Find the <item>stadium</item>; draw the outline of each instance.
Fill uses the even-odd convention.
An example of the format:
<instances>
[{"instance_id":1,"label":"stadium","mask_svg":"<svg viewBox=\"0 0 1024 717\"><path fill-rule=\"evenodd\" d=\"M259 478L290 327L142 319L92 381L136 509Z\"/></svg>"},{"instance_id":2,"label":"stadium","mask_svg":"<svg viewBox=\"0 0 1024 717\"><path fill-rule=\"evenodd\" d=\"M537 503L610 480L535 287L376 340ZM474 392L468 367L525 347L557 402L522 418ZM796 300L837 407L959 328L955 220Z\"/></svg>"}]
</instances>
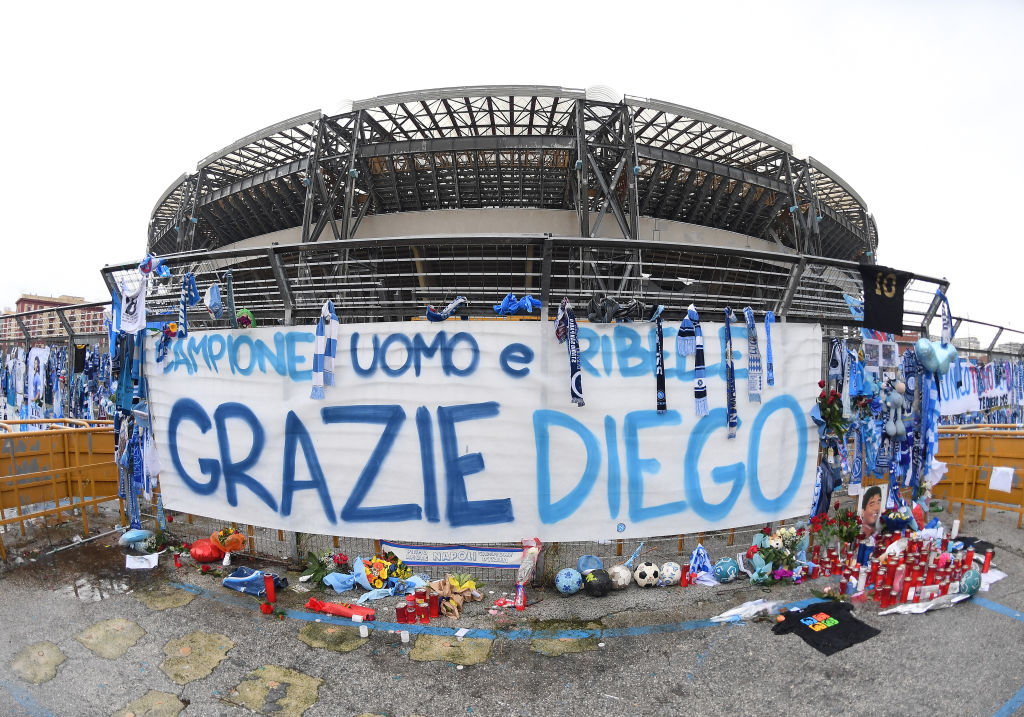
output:
<instances>
[{"instance_id":1,"label":"stadium","mask_svg":"<svg viewBox=\"0 0 1024 717\"><path fill-rule=\"evenodd\" d=\"M604 86L581 89L526 85L457 87L386 95L344 104L335 114L316 110L253 133L198 161L195 171L178 177L157 200L149 222L147 252L166 257L173 268L194 272L201 285L232 267L236 304L251 309L262 323L304 323L315 319L325 298L334 299L341 322L391 321L422 317L426 306L466 296L469 316L494 316L493 308L507 293L536 295L543 303L542 315L564 295L583 306L597 294L664 305L666 316L677 318L691 301L706 311L750 305L758 312L773 310L781 318L840 326L853 322L842 295L861 295L857 263L873 263L878 244L878 230L863 198L835 172L813 157L798 157L790 144L737 122L684 106L619 94ZM907 328L927 327L937 310L933 289L947 282L917 276L907 289ZM174 291L151 290L150 310L173 315ZM103 270L109 288L132 281L132 262Z\"/></svg>"}]
</instances>

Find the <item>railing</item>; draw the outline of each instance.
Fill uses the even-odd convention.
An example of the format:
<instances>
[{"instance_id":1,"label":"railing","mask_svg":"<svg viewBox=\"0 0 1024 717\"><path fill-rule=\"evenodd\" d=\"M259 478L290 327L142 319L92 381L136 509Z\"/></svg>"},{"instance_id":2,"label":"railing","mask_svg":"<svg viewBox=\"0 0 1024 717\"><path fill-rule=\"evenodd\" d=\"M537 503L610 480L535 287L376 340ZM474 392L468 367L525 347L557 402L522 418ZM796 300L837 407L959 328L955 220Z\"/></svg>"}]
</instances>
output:
<instances>
[{"instance_id":1,"label":"railing","mask_svg":"<svg viewBox=\"0 0 1024 717\"><path fill-rule=\"evenodd\" d=\"M1024 431L1015 426L998 426L941 428L937 459L948 465L948 472L933 489L933 497L949 500L951 512L953 504L960 503L959 517L962 521L965 505L980 506L983 521L989 508L1018 513L1018 529L1024 522L1024 483L1020 472L1024 464ZM1016 474L1010 492L991 490L988 480L994 467L1012 467Z\"/></svg>"},{"instance_id":2,"label":"railing","mask_svg":"<svg viewBox=\"0 0 1024 717\"><path fill-rule=\"evenodd\" d=\"M17 523L22 536L26 535L25 522L54 515L60 520L64 514L73 516L77 513L82 522L83 537L89 537L89 518L87 508L92 507L94 516L98 515L98 504L118 499L118 474L114 459L115 442L112 421L82 421L71 419L36 419L27 421L7 421L0 423L0 528L5 534ZM56 426L42 430L19 431L22 424ZM7 550L0 536L0 558L7 559ZM123 505L119 509L123 520Z\"/></svg>"}]
</instances>

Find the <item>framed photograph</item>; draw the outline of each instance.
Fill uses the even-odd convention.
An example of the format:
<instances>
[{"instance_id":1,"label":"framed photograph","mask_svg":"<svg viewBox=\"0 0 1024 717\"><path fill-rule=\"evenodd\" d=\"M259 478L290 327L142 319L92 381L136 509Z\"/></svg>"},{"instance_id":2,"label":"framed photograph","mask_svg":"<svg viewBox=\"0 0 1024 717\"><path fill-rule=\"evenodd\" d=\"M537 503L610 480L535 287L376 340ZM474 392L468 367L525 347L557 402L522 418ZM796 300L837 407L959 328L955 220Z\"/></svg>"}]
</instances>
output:
<instances>
[{"instance_id":1,"label":"framed photograph","mask_svg":"<svg viewBox=\"0 0 1024 717\"><path fill-rule=\"evenodd\" d=\"M864 362L867 369L876 376L880 374L881 354L881 346L880 342L872 340L865 340L863 343Z\"/></svg>"},{"instance_id":2,"label":"framed photograph","mask_svg":"<svg viewBox=\"0 0 1024 717\"><path fill-rule=\"evenodd\" d=\"M857 500L858 513L862 523L862 532L870 539L880 531L880 518L885 509L888 489L888 485L871 485L873 486L862 487Z\"/></svg>"}]
</instances>

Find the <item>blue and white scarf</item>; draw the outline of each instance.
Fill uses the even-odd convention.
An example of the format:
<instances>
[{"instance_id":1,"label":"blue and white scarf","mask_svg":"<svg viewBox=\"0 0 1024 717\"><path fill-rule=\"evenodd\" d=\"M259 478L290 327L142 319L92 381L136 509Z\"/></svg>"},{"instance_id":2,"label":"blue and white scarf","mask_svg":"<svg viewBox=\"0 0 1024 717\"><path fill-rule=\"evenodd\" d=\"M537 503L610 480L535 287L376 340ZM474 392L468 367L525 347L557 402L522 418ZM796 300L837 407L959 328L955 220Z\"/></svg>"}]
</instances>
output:
<instances>
[{"instance_id":1,"label":"blue and white scarf","mask_svg":"<svg viewBox=\"0 0 1024 717\"><path fill-rule=\"evenodd\" d=\"M753 403L761 403L762 377L761 357L758 345L757 330L754 314L752 307L748 306L743 310L747 329L748 357L748 402Z\"/></svg>"},{"instance_id":2,"label":"blue and white scarf","mask_svg":"<svg viewBox=\"0 0 1024 717\"><path fill-rule=\"evenodd\" d=\"M739 423L737 408L735 386L735 375L733 355L733 349L730 322L739 320L730 307L725 308L725 328L726 346L725 357L727 392L727 438L731 439L736 437Z\"/></svg>"},{"instance_id":3,"label":"blue and white scarf","mask_svg":"<svg viewBox=\"0 0 1024 717\"><path fill-rule=\"evenodd\" d=\"M435 309L433 305L428 306L426 312L426 317L429 321L436 322L440 322L445 320L451 316L455 311L463 305L469 304L464 296L457 296L455 300L451 302L440 312Z\"/></svg>"},{"instance_id":4,"label":"blue and white scarf","mask_svg":"<svg viewBox=\"0 0 1024 717\"><path fill-rule=\"evenodd\" d=\"M555 324L555 335L559 343L567 343L567 347L570 375L570 400L582 408L585 404L582 389L582 374L579 355L578 328L572 305L568 297L564 297L559 306Z\"/></svg>"},{"instance_id":5,"label":"blue and white scarf","mask_svg":"<svg viewBox=\"0 0 1024 717\"><path fill-rule=\"evenodd\" d=\"M325 399L324 386L334 386L334 363L337 341L337 318L332 300L328 300L323 304L320 317L316 327L315 347L313 359L311 399L320 400Z\"/></svg>"},{"instance_id":6,"label":"blue and white scarf","mask_svg":"<svg viewBox=\"0 0 1024 717\"><path fill-rule=\"evenodd\" d=\"M694 369L695 381L694 390L696 414L699 418L708 415L709 411L705 378L705 360L703 336L698 313L692 303L688 308L688 318L692 323L694 334Z\"/></svg>"},{"instance_id":7,"label":"blue and white scarf","mask_svg":"<svg viewBox=\"0 0 1024 717\"><path fill-rule=\"evenodd\" d=\"M775 321L775 316L772 311L768 311L765 316L764 322L766 334L766 366L767 386L774 386L774 376L773 355L771 339L771 326Z\"/></svg>"},{"instance_id":8,"label":"blue and white scarf","mask_svg":"<svg viewBox=\"0 0 1024 717\"><path fill-rule=\"evenodd\" d=\"M196 285L195 278L192 273L187 273L183 278L182 282L178 315L178 329L177 336L183 338L187 336L187 306L194 306L201 300L201 296Z\"/></svg>"},{"instance_id":9,"label":"blue and white scarf","mask_svg":"<svg viewBox=\"0 0 1024 717\"><path fill-rule=\"evenodd\" d=\"M687 315L682 321L677 335L676 344L676 351L679 356L686 356L693 355L696 350L695 325L693 318L689 312L696 313L691 305Z\"/></svg>"}]
</instances>

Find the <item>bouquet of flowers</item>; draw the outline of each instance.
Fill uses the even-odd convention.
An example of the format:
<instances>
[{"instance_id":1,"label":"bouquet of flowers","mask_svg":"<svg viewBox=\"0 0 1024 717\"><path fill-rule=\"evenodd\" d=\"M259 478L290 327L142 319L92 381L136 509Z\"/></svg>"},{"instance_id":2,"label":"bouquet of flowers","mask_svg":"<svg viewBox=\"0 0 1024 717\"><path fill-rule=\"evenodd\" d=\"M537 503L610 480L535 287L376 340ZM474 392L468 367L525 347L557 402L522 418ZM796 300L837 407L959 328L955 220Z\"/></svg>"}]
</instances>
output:
<instances>
[{"instance_id":1,"label":"bouquet of flowers","mask_svg":"<svg viewBox=\"0 0 1024 717\"><path fill-rule=\"evenodd\" d=\"M404 580L412 576L411 569L402 562L394 553L389 551L382 556L374 556L368 560L364 560L363 564L367 579L373 588L382 588L390 578Z\"/></svg>"},{"instance_id":2,"label":"bouquet of flowers","mask_svg":"<svg viewBox=\"0 0 1024 717\"><path fill-rule=\"evenodd\" d=\"M861 533L861 518L855 511L849 508L839 511L840 504L837 500L833 507L835 511L834 515L830 517L827 512L811 517L810 522L812 534L822 534L823 542L828 543L833 537L841 542L852 543L858 539Z\"/></svg>"},{"instance_id":3,"label":"bouquet of flowers","mask_svg":"<svg viewBox=\"0 0 1024 717\"><path fill-rule=\"evenodd\" d=\"M224 553L228 553L239 550L245 545L245 536L239 531L231 526L211 534L210 541Z\"/></svg>"},{"instance_id":4,"label":"bouquet of flowers","mask_svg":"<svg viewBox=\"0 0 1024 717\"><path fill-rule=\"evenodd\" d=\"M307 554L307 566L302 576L309 576L308 580L319 589L323 588L323 578L331 573L338 572L345 573L349 572L348 563L348 556L343 553L337 553L327 550L318 555L310 550Z\"/></svg>"},{"instance_id":5,"label":"bouquet of flowers","mask_svg":"<svg viewBox=\"0 0 1024 717\"><path fill-rule=\"evenodd\" d=\"M754 573L751 578L751 582L762 584L769 584L793 578L798 564L798 555L806 550L809 540L809 535L804 527L793 527L787 526L778 528L773 534L768 527L754 535L751 547L747 550L746 557L754 565Z\"/></svg>"},{"instance_id":6,"label":"bouquet of flowers","mask_svg":"<svg viewBox=\"0 0 1024 717\"><path fill-rule=\"evenodd\" d=\"M833 433L842 438L849 424L844 417L841 397L836 390L826 391L825 386L825 380L820 380L817 385L822 389L818 396L817 403L821 420L828 431Z\"/></svg>"}]
</instances>

